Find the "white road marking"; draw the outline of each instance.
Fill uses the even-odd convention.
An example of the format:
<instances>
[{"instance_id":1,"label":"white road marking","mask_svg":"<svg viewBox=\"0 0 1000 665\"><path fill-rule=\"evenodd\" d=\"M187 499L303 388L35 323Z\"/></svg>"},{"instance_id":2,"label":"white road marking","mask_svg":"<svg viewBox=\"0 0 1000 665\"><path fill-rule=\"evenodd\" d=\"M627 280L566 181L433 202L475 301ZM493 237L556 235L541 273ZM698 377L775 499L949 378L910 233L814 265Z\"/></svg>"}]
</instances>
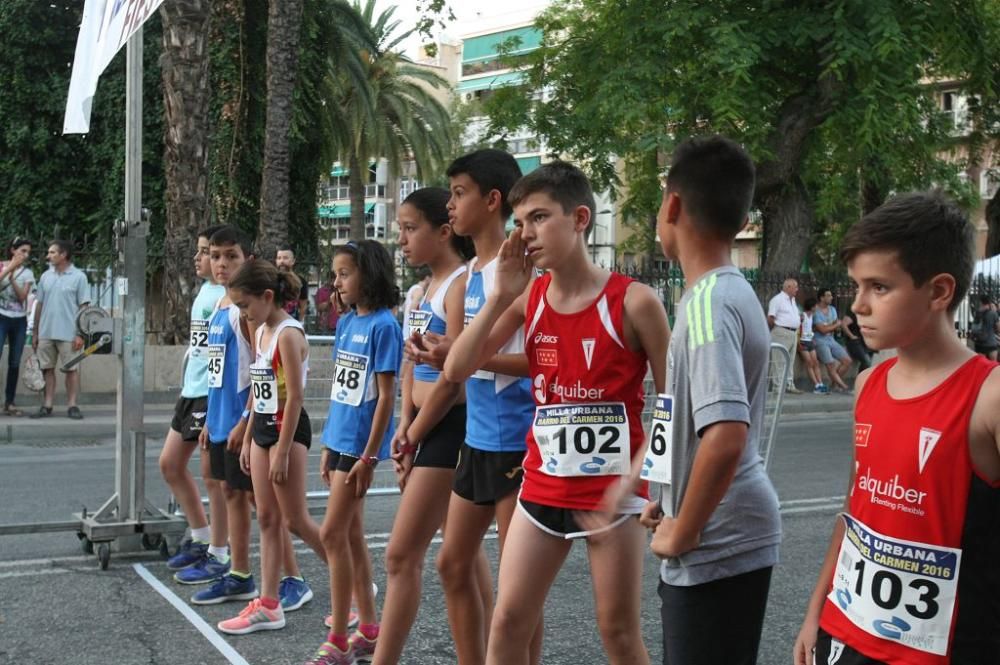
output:
<instances>
[{"instance_id":1,"label":"white road marking","mask_svg":"<svg viewBox=\"0 0 1000 665\"><path fill-rule=\"evenodd\" d=\"M132 564L137 574L181 613L227 660L232 665L249 665L248 661L245 659L188 605L164 585L141 564Z\"/></svg>"}]
</instances>

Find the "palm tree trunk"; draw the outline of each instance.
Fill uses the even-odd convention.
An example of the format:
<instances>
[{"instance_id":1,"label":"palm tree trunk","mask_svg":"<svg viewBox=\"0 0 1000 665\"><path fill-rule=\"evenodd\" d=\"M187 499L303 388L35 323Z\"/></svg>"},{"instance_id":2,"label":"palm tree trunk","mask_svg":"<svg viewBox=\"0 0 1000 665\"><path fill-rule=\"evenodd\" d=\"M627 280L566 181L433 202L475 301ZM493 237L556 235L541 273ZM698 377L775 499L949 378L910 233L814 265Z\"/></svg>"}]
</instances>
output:
<instances>
[{"instance_id":1,"label":"palm tree trunk","mask_svg":"<svg viewBox=\"0 0 1000 665\"><path fill-rule=\"evenodd\" d=\"M363 169L357 154L352 151L349 158L349 187L350 209L350 237L355 240L362 240L366 238L365 210L365 187L367 178L363 178L363 174L367 174L367 164Z\"/></svg>"},{"instance_id":2,"label":"palm tree trunk","mask_svg":"<svg viewBox=\"0 0 1000 665\"><path fill-rule=\"evenodd\" d=\"M257 241L259 252L265 257L273 257L278 246L287 242L289 214L290 132L292 124L294 91L296 82L303 4L303 0L270 0L268 15L267 58L267 104L264 155L262 172L261 201Z\"/></svg>"},{"instance_id":3,"label":"palm tree trunk","mask_svg":"<svg viewBox=\"0 0 1000 665\"><path fill-rule=\"evenodd\" d=\"M163 51L161 61L166 125L164 165L166 184L164 271L172 278L163 280L167 308L161 343L183 343L188 336L189 312L197 284L192 258L195 254L197 233L207 225L209 206L208 198L209 78L209 56L207 39L211 14L209 0L176 0L162 4L160 11L163 28Z\"/></svg>"}]
</instances>

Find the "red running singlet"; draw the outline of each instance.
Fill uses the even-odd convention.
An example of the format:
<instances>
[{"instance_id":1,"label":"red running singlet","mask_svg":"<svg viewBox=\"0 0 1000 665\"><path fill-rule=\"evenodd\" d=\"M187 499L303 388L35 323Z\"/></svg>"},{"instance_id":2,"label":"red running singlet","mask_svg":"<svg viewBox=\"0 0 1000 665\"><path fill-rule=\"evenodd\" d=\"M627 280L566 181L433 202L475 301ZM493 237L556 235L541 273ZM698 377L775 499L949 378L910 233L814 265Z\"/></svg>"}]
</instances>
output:
<instances>
[{"instance_id":1,"label":"red running singlet","mask_svg":"<svg viewBox=\"0 0 1000 665\"><path fill-rule=\"evenodd\" d=\"M931 665L1000 662L1000 483L986 482L973 466L969 450L969 422L983 382L998 364L976 355L930 392L904 401L889 397L886 378L896 359L876 366L860 394L855 411L855 481L851 491L845 534L834 570L832 587L822 611L820 626L834 637L871 658L895 665Z\"/></svg>"},{"instance_id":2,"label":"red running singlet","mask_svg":"<svg viewBox=\"0 0 1000 665\"><path fill-rule=\"evenodd\" d=\"M530 292L526 310L526 350L536 408L532 427L528 433L521 498L535 503L573 510L597 510L608 486L630 471L631 460L640 452L644 439L641 415L644 404L643 384L648 362L645 353L632 352L624 342L623 320L625 292L632 280L613 272L596 301L578 313L564 314L554 311L544 298L552 278L548 274L536 280ZM647 485L643 483L639 496L647 497ZM639 500L629 511L645 503Z\"/></svg>"}]
</instances>

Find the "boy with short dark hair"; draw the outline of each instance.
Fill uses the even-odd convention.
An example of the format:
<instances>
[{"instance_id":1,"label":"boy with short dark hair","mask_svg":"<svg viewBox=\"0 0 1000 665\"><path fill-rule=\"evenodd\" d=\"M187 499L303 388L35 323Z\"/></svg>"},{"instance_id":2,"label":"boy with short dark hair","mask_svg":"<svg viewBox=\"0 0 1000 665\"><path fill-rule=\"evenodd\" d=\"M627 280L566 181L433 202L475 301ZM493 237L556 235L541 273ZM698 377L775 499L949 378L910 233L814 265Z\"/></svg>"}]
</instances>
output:
<instances>
[{"instance_id":1,"label":"boy with short dark hair","mask_svg":"<svg viewBox=\"0 0 1000 665\"><path fill-rule=\"evenodd\" d=\"M214 282L211 269L209 240L221 227L212 225L198 234L195 258L196 275L204 280L192 305L190 324L190 340L185 358L182 390L176 404L174 416L159 459L161 472L188 521L192 536L182 544L179 551L168 561L168 569L176 571L175 581L191 584L210 582L228 571L229 556L227 546L228 534L222 485L211 476L208 451L201 456L202 473L208 496L212 524L210 528L195 480L187 467L205 424L208 388L208 338L209 324L218 302L225 294L225 287Z\"/></svg>"},{"instance_id":2,"label":"boy with short dark hair","mask_svg":"<svg viewBox=\"0 0 1000 665\"><path fill-rule=\"evenodd\" d=\"M996 662L1000 649L1000 566L1000 542L996 530L1000 514L1000 382L995 362L972 352L954 332L954 312L968 290L973 270L973 227L958 207L938 193L916 193L897 196L856 223L844 238L841 255L858 290L852 307L867 345L874 350L897 348L898 356L860 374L856 383L854 461L845 511L837 523L793 653L795 664L822 663L841 665L937 665Z\"/></svg>"},{"instance_id":3,"label":"boy with short dark hair","mask_svg":"<svg viewBox=\"0 0 1000 665\"><path fill-rule=\"evenodd\" d=\"M641 635L641 577L645 538L636 518L648 499L646 484L635 485L617 504L609 520L593 519L635 466L640 466L645 445L642 418L645 376L651 368L657 390L663 390L668 327L664 305L649 287L594 265L587 252L586 238L595 212L594 197L585 174L569 163L558 161L545 164L518 181L510 193L517 227L501 248L494 286L478 315L455 342L444 368L449 380L470 376L515 332L526 326L525 343L535 405L534 425L528 430L523 482L501 562L500 584L488 650L488 665L529 665L529 644L542 615L545 598L575 540L586 541L597 610L597 622L609 664L634 665L650 662ZM547 272L529 287L534 267Z\"/></svg>"},{"instance_id":4,"label":"boy with short dark hair","mask_svg":"<svg viewBox=\"0 0 1000 665\"><path fill-rule=\"evenodd\" d=\"M685 139L674 152L658 216L658 232L665 256L680 263L688 287L679 305L668 352L667 391L657 402L673 407L656 409L647 463L650 478L663 483L660 505L649 503L642 522L655 530L651 548L662 559L660 587L664 665L753 664L756 660L772 569L778 559L781 532L777 498L757 449L763 432L770 339L767 323L754 291L730 259L733 240L746 223L754 192L755 171L751 159L736 143L720 137Z\"/></svg>"}]
</instances>

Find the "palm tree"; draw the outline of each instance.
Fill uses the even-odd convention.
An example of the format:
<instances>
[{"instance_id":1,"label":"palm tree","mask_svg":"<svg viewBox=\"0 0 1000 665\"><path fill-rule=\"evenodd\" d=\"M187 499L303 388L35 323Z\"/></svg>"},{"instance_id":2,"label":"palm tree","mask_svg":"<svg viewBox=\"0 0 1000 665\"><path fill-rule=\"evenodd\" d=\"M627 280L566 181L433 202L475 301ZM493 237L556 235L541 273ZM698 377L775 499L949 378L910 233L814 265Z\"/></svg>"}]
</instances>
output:
<instances>
[{"instance_id":1,"label":"palm tree","mask_svg":"<svg viewBox=\"0 0 1000 665\"><path fill-rule=\"evenodd\" d=\"M293 100L296 93L309 94L296 82L302 17L303 0L269 0L267 43L267 103L264 153L261 188L261 199L257 243L264 256L273 255L275 249L288 241L289 211L290 134L293 127ZM365 53L377 48L378 44L367 23L362 21L356 9L343 0L331 0L320 9L325 14L324 31L327 37L327 55L330 71L335 71L348 86L360 90L362 103L372 104L365 75ZM332 144L333 129L330 118L322 118L323 132Z\"/></svg>"},{"instance_id":2,"label":"palm tree","mask_svg":"<svg viewBox=\"0 0 1000 665\"><path fill-rule=\"evenodd\" d=\"M433 96L431 89L447 88L447 81L435 73L419 66L395 50L416 28L395 35L401 22L392 19L396 7L389 7L375 18L375 0L367 0L364 6L355 0L354 9L368 26L377 43L377 49L361 51L367 85L362 87L346 82L343 71L331 69L331 119L336 151L349 170L350 218L351 237L365 238L364 212L365 180L362 175L367 169L369 158L387 158L391 173L399 174L403 160L411 159L416 163L418 177L435 168L450 155L452 142L450 117L447 108Z\"/></svg>"}]
</instances>

